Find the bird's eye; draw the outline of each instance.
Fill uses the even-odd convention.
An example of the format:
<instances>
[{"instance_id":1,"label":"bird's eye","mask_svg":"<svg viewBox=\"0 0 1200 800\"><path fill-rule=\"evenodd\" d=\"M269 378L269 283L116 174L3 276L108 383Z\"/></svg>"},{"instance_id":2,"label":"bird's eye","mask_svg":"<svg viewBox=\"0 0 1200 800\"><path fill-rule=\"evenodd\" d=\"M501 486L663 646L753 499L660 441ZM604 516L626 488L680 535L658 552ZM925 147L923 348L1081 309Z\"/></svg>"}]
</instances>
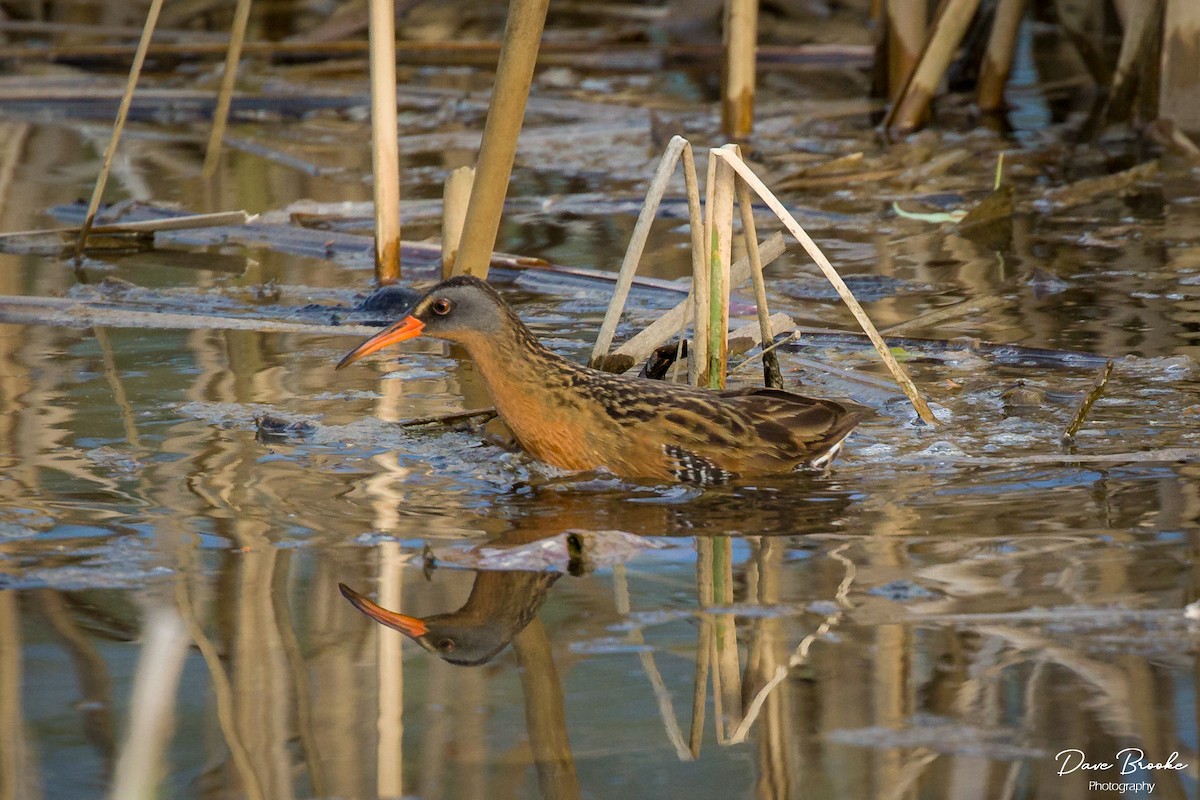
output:
<instances>
[{"instance_id":1,"label":"bird's eye","mask_svg":"<svg viewBox=\"0 0 1200 800\"><path fill-rule=\"evenodd\" d=\"M453 305L451 301L445 298L439 298L434 300L431 307L434 313L438 315L447 315L451 310Z\"/></svg>"},{"instance_id":2,"label":"bird's eye","mask_svg":"<svg viewBox=\"0 0 1200 800\"><path fill-rule=\"evenodd\" d=\"M437 650L444 652L450 652L454 650L456 645L452 639L444 638L437 643Z\"/></svg>"}]
</instances>

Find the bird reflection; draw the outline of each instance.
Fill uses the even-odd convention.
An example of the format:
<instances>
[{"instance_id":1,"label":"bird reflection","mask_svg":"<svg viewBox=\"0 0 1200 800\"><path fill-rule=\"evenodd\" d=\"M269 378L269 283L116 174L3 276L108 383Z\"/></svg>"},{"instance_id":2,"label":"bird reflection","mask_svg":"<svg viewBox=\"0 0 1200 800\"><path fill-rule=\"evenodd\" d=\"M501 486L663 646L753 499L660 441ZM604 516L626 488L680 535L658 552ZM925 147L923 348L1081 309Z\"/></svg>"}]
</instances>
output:
<instances>
[{"instance_id":1,"label":"bird reflection","mask_svg":"<svg viewBox=\"0 0 1200 800\"><path fill-rule=\"evenodd\" d=\"M560 578L560 573L519 570L479 570L469 597L461 608L455 611L418 618L385 609L344 584L338 584L342 594L359 610L379 623L403 633L426 650L453 664L465 666L481 665L493 659L529 624L545 601L549 588Z\"/></svg>"}]
</instances>

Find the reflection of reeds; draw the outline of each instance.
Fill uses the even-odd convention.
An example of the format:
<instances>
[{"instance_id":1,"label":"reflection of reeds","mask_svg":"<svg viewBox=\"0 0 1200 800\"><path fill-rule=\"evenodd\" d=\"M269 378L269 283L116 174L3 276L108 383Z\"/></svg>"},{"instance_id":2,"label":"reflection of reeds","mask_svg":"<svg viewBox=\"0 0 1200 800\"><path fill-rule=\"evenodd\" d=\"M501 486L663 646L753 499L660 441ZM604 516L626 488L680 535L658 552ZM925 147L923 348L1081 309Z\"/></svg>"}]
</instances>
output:
<instances>
[{"instance_id":1,"label":"reflection of reeds","mask_svg":"<svg viewBox=\"0 0 1200 800\"><path fill-rule=\"evenodd\" d=\"M143 631L141 652L129 708L130 719L128 733L118 758L110 796L116 800L147 800L158 796L165 752L172 732L176 697L189 642L184 623L173 610L157 609L146 615Z\"/></svg>"},{"instance_id":2,"label":"reflection of reeds","mask_svg":"<svg viewBox=\"0 0 1200 800\"><path fill-rule=\"evenodd\" d=\"M693 756L678 723L669 691L657 666L652 649L641 647L638 652L642 668L653 690L666 733L676 751L677 758L684 761L692 760ZM627 617L631 611L631 606L625 564L618 564L613 566L613 581L616 612L623 617ZM630 643L636 646L644 645L645 641L641 630L633 628L626 637Z\"/></svg>"},{"instance_id":3,"label":"reflection of reeds","mask_svg":"<svg viewBox=\"0 0 1200 800\"><path fill-rule=\"evenodd\" d=\"M18 593L14 591L0 591L0 800L15 800L34 796L37 783L34 754L26 737L27 727L22 708L23 675L22 666L22 642Z\"/></svg>"},{"instance_id":4,"label":"reflection of reeds","mask_svg":"<svg viewBox=\"0 0 1200 800\"><path fill-rule=\"evenodd\" d=\"M378 689L377 793L379 797L403 797L403 690L402 633L380 627L378 634L378 656L376 665ZM384 542L379 545L379 602L386 608L395 609L401 606L403 561L399 543Z\"/></svg>"}]
</instances>

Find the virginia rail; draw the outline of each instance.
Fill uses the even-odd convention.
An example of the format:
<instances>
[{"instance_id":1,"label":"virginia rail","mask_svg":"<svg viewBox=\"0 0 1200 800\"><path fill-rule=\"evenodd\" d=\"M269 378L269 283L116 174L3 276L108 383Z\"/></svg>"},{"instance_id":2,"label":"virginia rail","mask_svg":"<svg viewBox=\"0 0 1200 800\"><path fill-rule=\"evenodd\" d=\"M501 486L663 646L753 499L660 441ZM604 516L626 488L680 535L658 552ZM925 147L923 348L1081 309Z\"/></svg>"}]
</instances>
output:
<instances>
[{"instance_id":1,"label":"virginia rail","mask_svg":"<svg viewBox=\"0 0 1200 800\"><path fill-rule=\"evenodd\" d=\"M385 609L344 584L339 583L340 592L360 611L378 623L402 632L425 649L450 663L463 666L476 666L490 661L523 629L529 624L545 601L549 588L561 577L561 573L510 570L502 571L479 570L467 602L458 610L420 618Z\"/></svg>"},{"instance_id":2,"label":"virginia rail","mask_svg":"<svg viewBox=\"0 0 1200 800\"><path fill-rule=\"evenodd\" d=\"M747 388L718 391L606 373L572 363L545 348L490 286L475 277L457 276L436 285L414 305L407 316L360 344L340 361L338 369L387 346L425 334L463 345L476 363L501 417L519 444L534 457L565 470L585 470L603 467L619 476L672 480L701 485L723 483L736 478L784 473L801 466L824 467L835 457L862 414L833 401L810 398L775 389Z\"/></svg>"}]
</instances>

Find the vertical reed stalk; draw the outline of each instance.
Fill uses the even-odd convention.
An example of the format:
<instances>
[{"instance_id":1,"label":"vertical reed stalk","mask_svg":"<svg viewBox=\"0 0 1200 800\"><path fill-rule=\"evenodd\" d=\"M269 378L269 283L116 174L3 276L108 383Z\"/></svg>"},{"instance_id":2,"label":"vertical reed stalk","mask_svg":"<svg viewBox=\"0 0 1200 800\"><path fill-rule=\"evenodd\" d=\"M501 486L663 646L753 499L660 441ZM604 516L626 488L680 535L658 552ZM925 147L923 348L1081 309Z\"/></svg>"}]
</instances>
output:
<instances>
[{"instance_id":1,"label":"vertical reed stalk","mask_svg":"<svg viewBox=\"0 0 1200 800\"><path fill-rule=\"evenodd\" d=\"M153 33L163 4L163 0L152 0L130 70L127 82L114 123L111 138L104 154L100 171L90 199L86 215L81 228L74 256L77 262L81 260L112 166L118 144L126 121L133 96Z\"/></svg>"},{"instance_id":2,"label":"vertical reed stalk","mask_svg":"<svg viewBox=\"0 0 1200 800\"><path fill-rule=\"evenodd\" d=\"M549 0L511 0L493 93L486 122L477 165L477 178L470 198L458 260L460 272L486 279L497 235L543 29Z\"/></svg>"},{"instance_id":3,"label":"vertical reed stalk","mask_svg":"<svg viewBox=\"0 0 1200 800\"><path fill-rule=\"evenodd\" d=\"M928 111L933 97L955 52L962 40L981 0L945 0L916 67L900 98L892 107L885 121L885 129L902 132L914 130L920 126Z\"/></svg>"},{"instance_id":4,"label":"vertical reed stalk","mask_svg":"<svg viewBox=\"0 0 1200 800\"><path fill-rule=\"evenodd\" d=\"M379 284L395 283L400 277L400 201L398 135L395 67L396 63L394 21L394 6L391 0L369 0L369 41L375 222L375 275Z\"/></svg>"},{"instance_id":5,"label":"vertical reed stalk","mask_svg":"<svg viewBox=\"0 0 1200 800\"><path fill-rule=\"evenodd\" d=\"M711 155L716 151L710 150L707 164L705 190L703 238L700 263L693 263L693 351L689 359L689 382L695 386L707 386L709 382L708 355L709 348L710 308L711 293L710 288L710 249L716 179L717 159Z\"/></svg>"},{"instance_id":6,"label":"vertical reed stalk","mask_svg":"<svg viewBox=\"0 0 1200 800\"><path fill-rule=\"evenodd\" d=\"M227 52L217 104L214 111L210 137L207 144L203 168L203 176L207 179L214 175L220 158L223 138L227 123L240 60L251 8L251 0L237 0L229 45Z\"/></svg>"},{"instance_id":7,"label":"vertical reed stalk","mask_svg":"<svg viewBox=\"0 0 1200 800\"><path fill-rule=\"evenodd\" d=\"M1004 90L1009 78L1014 57L1021 20L1024 13L1026 0L999 0L978 83L978 107L984 111L996 111L1004 109Z\"/></svg>"},{"instance_id":8,"label":"vertical reed stalk","mask_svg":"<svg viewBox=\"0 0 1200 800\"><path fill-rule=\"evenodd\" d=\"M466 213L474 183L475 172L473 168L464 166L453 170L448 176L444 185L442 227L442 253L441 276L443 280L462 272L457 269L457 256L460 245Z\"/></svg>"},{"instance_id":9,"label":"vertical reed stalk","mask_svg":"<svg viewBox=\"0 0 1200 800\"><path fill-rule=\"evenodd\" d=\"M693 317L695 317L696 289L704 284L703 280L706 274L706 262L704 236L704 218L700 200L698 180L693 151L690 145L683 150L682 156L689 215L689 226L691 242L692 279L692 291L689 297L693 307ZM689 357L689 382L693 385L698 385L698 363L694 341L692 353ZM699 340L699 331L694 331L694 340Z\"/></svg>"},{"instance_id":10,"label":"vertical reed stalk","mask_svg":"<svg viewBox=\"0 0 1200 800\"><path fill-rule=\"evenodd\" d=\"M743 139L752 133L755 91L758 0L725 0L722 96L722 131L728 138Z\"/></svg>"},{"instance_id":11,"label":"vertical reed stalk","mask_svg":"<svg viewBox=\"0 0 1200 800\"><path fill-rule=\"evenodd\" d=\"M730 285L730 267L732 255L732 229L735 174L726 162L709 156L717 162L713 175L712 209L707 209L709 226L706 238L709 245L708 254L709 304L707 362L707 385L711 388L724 388L727 362L728 324ZM721 150L735 149L737 145L726 145Z\"/></svg>"},{"instance_id":12,"label":"vertical reed stalk","mask_svg":"<svg viewBox=\"0 0 1200 800\"><path fill-rule=\"evenodd\" d=\"M1200 63L1200 4L1193 0L1167 0L1163 27L1162 64L1158 114L1175 122L1178 127L1189 132L1200 132L1200 82L1197 78L1197 70Z\"/></svg>"},{"instance_id":13,"label":"vertical reed stalk","mask_svg":"<svg viewBox=\"0 0 1200 800\"><path fill-rule=\"evenodd\" d=\"M765 285L764 273L753 214L752 198L748 187L743 179L736 178L736 193L743 229L743 235L750 265L761 338L762 357L765 385L770 388L783 389L783 383L777 353L774 349L770 349L773 337Z\"/></svg>"},{"instance_id":14,"label":"vertical reed stalk","mask_svg":"<svg viewBox=\"0 0 1200 800\"><path fill-rule=\"evenodd\" d=\"M917 63L921 49L925 41L928 16L928 0L887 0L886 11L888 66L888 98L895 103L907 83Z\"/></svg>"}]
</instances>

